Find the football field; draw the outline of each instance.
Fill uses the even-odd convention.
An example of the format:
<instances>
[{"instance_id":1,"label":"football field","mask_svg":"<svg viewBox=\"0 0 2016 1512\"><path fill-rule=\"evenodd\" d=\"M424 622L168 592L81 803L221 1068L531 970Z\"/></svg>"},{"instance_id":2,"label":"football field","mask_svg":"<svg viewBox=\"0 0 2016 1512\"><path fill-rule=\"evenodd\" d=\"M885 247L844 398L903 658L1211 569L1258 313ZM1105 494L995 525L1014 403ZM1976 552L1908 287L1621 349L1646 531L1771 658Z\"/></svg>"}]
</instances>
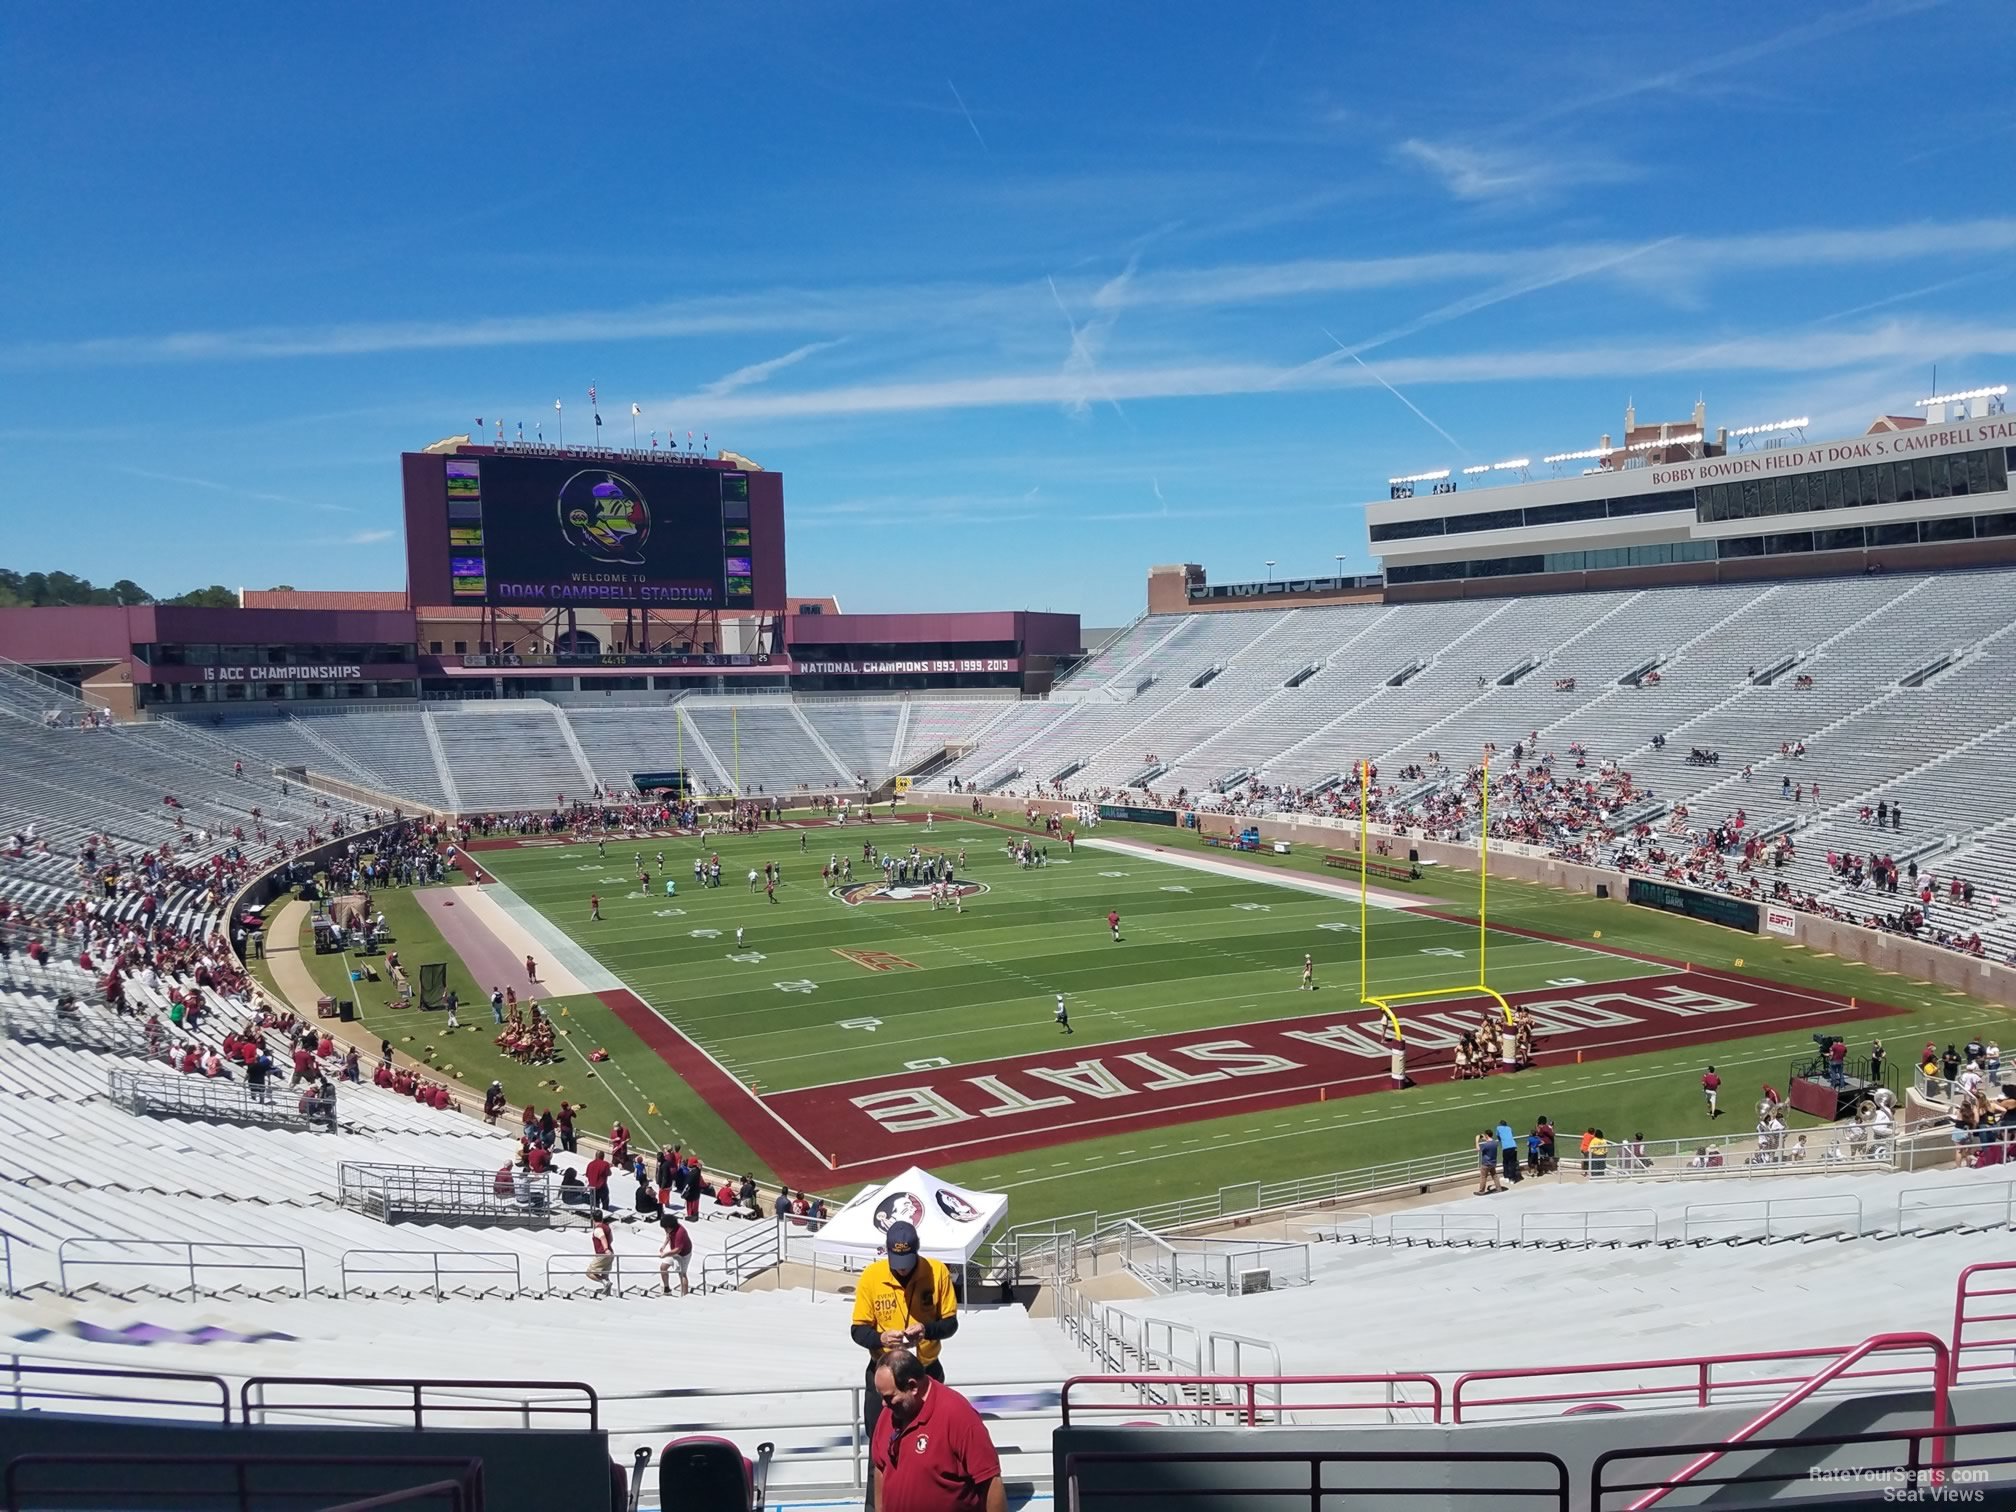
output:
<instances>
[{"instance_id":1,"label":"football field","mask_svg":"<svg viewBox=\"0 0 2016 1512\"><path fill-rule=\"evenodd\" d=\"M1453 1045L1492 1008L1477 995L1479 931L1459 901L1475 876L1379 884L1367 911L1367 971L1374 994L1451 989L1449 998L1400 1005L1414 1089L1392 1092L1384 1015L1359 1000L1360 911L1355 877L1215 850L1106 827L1071 850L1050 840L1047 865L1019 865L1008 845L1036 832L965 820L773 829L707 840L668 835L621 843L509 843L480 851L483 866L593 955L631 993L602 995L631 1035L617 1071L722 1164L745 1159L792 1185L837 1192L916 1163L979 1182L1079 1181L1112 1165L1165 1164L1156 1179L1210 1191L1222 1170L1182 1172L1183 1156L1264 1128L1328 1143L1322 1154L1270 1149L1263 1167L1316 1159L1315 1171L1371 1161L1385 1141L1337 1138L1338 1130L1484 1100L1496 1118L1507 1085L1538 1091L1590 1062L1659 1055L1692 1065L1699 1047L1772 1036L1778 1064L1815 1028L1893 1015L1899 1010L1767 982L1700 963L1620 953L1574 928L1557 898L1538 889L1494 888L1487 982L1534 1015L1539 1070L1482 1084L1452 1082ZM932 905L927 887L887 887L863 849L951 857L963 892L960 908ZM693 860L719 853L724 885L695 887ZM821 867L851 860L853 883L821 881ZM775 899L748 872L782 868ZM1739 936L1689 925L1725 952ZM1314 959L1315 990L1302 987L1303 956ZM576 1031L592 1029L596 1007L582 1005ZM648 896L637 888L638 857L651 876ZM602 920L589 920L589 894L600 894ZM1054 1017L1063 994L1070 1032Z\"/></svg>"}]
</instances>

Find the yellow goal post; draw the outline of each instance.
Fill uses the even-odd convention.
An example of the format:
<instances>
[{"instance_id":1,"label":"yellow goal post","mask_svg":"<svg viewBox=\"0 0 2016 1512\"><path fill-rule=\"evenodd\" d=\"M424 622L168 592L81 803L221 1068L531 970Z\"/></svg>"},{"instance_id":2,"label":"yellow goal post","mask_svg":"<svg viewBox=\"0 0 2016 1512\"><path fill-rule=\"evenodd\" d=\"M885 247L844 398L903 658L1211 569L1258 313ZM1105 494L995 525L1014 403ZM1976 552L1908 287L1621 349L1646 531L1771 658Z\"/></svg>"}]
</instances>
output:
<instances>
[{"instance_id":1,"label":"yellow goal post","mask_svg":"<svg viewBox=\"0 0 2016 1512\"><path fill-rule=\"evenodd\" d=\"M1404 1045L1404 1029L1393 1007L1398 1003L1439 1000L1476 994L1497 1003L1507 1029L1517 1024L1513 1010L1503 995L1488 985L1486 970L1488 943L1488 892L1490 751L1483 752L1480 794L1477 980L1415 991L1371 993L1369 978L1369 946L1370 938L1369 871L1372 858L1369 841L1370 761L1358 762L1360 785L1359 865L1360 879L1360 993L1362 1002L1384 1013L1395 1045Z\"/></svg>"}]
</instances>

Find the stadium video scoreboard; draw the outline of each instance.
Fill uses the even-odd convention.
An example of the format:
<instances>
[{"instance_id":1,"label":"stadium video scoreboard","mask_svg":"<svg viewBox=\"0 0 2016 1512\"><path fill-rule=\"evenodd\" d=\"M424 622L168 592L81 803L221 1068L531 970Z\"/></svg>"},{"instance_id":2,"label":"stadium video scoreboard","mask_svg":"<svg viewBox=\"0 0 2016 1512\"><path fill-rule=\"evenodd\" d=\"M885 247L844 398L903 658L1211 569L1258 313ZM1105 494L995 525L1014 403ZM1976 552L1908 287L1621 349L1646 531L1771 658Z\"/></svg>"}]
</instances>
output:
<instances>
[{"instance_id":1,"label":"stadium video scoreboard","mask_svg":"<svg viewBox=\"0 0 2016 1512\"><path fill-rule=\"evenodd\" d=\"M699 462L655 462L621 454L466 449L458 454L406 454L404 462L409 570L413 593L421 602L540 609L588 608L751 611L783 608L781 481L775 475Z\"/></svg>"}]
</instances>

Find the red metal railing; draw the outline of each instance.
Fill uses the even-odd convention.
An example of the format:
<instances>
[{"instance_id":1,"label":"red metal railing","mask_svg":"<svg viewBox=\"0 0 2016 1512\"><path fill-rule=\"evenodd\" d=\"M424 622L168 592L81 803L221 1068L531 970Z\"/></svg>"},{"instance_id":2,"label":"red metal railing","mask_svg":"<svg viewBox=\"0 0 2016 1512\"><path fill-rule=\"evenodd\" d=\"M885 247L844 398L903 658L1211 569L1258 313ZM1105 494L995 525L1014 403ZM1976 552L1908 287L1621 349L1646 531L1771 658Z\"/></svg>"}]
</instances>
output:
<instances>
[{"instance_id":1,"label":"red metal railing","mask_svg":"<svg viewBox=\"0 0 2016 1512\"><path fill-rule=\"evenodd\" d=\"M1427 1413L1429 1423L1443 1422L1443 1390L1437 1378L1423 1374L1300 1375L1263 1376L1139 1374L1070 1377L1063 1384L1060 1400L1062 1426L1070 1426L1074 1409L1082 1414L1162 1412L1238 1413L1241 1425L1256 1426L1263 1415L1276 1416L1283 1413L1416 1411ZM1098 1402L1072 1400L1073 1389L1093 1386L1130 1388L1164 1386L1198 1391L1200 1399L1158 1403L1140 1401ZM1289 1399L1286 1388L1351 1386L1420 1387L1426 1394L1422 1400L1399 1396L1342 1401ZM1258 1394L1263 1387L1279 1391L1278 1399L1262 1400Z\"/></svg>"},{"instance_id":2,"label":"red metal railing","mask_svg":"<svg viewBox=\"0 0 2016 1512\"><path fill-rule=\"evenodd\" d=\"M1872 1354L1901 1349L1926 1349L1934 1356L1935 1368L1931 1430L1934 1435L1943 1433L1950 1421L1949 1385L1951 1373L1951 1354L1945 1341L1926 1333L1885 1333L1866 1339L1764 1410L1718 1446L1697 1456L1681 1469L1629 1504L1626 1512L1643 1512L1718 1462L1729 1451L1740 1446L1828 1384L1846 1375L1850 1367ZM1945 1439L1933 1436L1927 1451L1932 1486L1938 1486L1945 1452Z\"/></svg>"},{"instance_id":3,"label":"red metal railing","mask_svg":"<svg viewBox=\"0 0 2016 1512\"><path fill-rule=\"evenodd\" d=\"M1572 1412L1576 1407L1637 1405L1706 1407L1714 1404L1717 1393L1796 1387L1811 1378L1814 1363L1836 1360L1851 1350L1851 1345L1548 1367L1526 1367L1468 1372L1457 1378L1450 1392L1451 1422L1460 1423L1486 1408L1562 1405ZM1511 1395L1483 1396L1476 1388L1480 1383L1537 1381L1560 1377L1580 1380L1605 1376L1619 1378L1613 1383L1586 1390L1548 1391L1523 1390ZM1807 1361L1807 1367L1790 1374L1747 1375L1717 1379L1717 1367L1782 1363ZM1885 1377L1924 1377L1926 1366L1850 1371L1847 1378L1866 1382ZM1684 1378L1661 1384L1637 1384L1638 1378L1655 1371L1682 1372ZM1643 1398L1669 1398L1644 1404Z\"/></svg>"},{"instance_id":4,"label":"red metal railing","mask_svg":"<svg viewBox=\"0 0 2016 1512\"><path fill-rule=\"evenodd\" d=\"M1962 1384L1969 1373L2016 1376L2016 1261L1976 1263L1963 1269L1957 1279L1951 1340L1953 1384ZM1968 1352L1996 1351L1997 1357L1969 1364ZM1972 1305L1991 1299L2005 1299L1991 1304L1999 1310L1978 1312ZM1983 1284L1991 1279L2006 1281L2001 1285Z\"/></svg>"}]
</instances>

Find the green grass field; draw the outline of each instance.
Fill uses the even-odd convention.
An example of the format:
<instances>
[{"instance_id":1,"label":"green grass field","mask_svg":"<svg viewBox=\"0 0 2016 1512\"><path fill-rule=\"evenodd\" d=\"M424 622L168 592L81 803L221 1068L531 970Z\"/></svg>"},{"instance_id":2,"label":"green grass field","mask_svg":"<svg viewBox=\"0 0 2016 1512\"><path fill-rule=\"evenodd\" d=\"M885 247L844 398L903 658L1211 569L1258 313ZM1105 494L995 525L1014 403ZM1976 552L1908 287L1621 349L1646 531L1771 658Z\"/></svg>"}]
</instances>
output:
<instances>
[{"instance_id":1,"label":"green grass field","mask_svg":"<svg viewBox=\"0 0 2016 1512\"><path fill-rule=\"evenodd\" d=\"M956 1067L1060 1048L1052 995L1068 994L1078 1052L1152 1035L1228 1028L1306 1013L1357 1010L1358 904L1272 885L1264 876L1224 878L1142 857L1051 845L1052 866L1021 870L1005 855L1001 827L940 820L928 836L916 825L805 831L777 830L709 842L723 857L724 887L693 889L694 839L642 845L659 894L658 849L680 886L675 900L634 895L634 844L611 844L605 861L588 845L484 851L482 862L742 1081L766 1095L900 1073L912 1062L949 1061ZM1739 1107L1756 1079L1781 1080L1787 1060L1811 1047L1805 1031L1758 1035L1730 1022L1727 1037L1707 1044L1453 1084L1442 1070L1412 1089L1211 1118L1162 1129L933 1163L948 1178L1012 1194L1016 1221L1093 1207L1113 1209L1210 1192L1233 1183L1338 1170L1464 1146L1486 1113L1523 1126L1544 1110L1561 1126L1678 1137L1704 1129L1696 1083L1704 1059L1722 1067ZM1503 992L1641 978L1665 968L1607 953L1609 945L1767 978L1895 1004L1898 1014L1851 1029L1857 1050L1878 1034L1905 1060L1918 1042L2000 1024L2001 1011L1839 960L1817 960L1774 941L1545 889L1493 881L1492 922L1562 937L1539 941L1493 929L1488 980ZM587 1037L613 1051L609 1088L629 1085L661 1115L631 1124L648 1138L681 1137L714 1164L762 1167L749 1146L604 1008L571 1003L576 1046ZM963 876L987 886L961 916L920 903L843 903L820 885L819 866L832 854L852 855L860 882L862 841L968 853ZM1375 991L1415 990L1475 981L1476 926L1375 909L1370 977ZM1385 885L1474 920L1475 874L1432 872L1416 884ZM1104 824L1098 836L1198 848L1196 837L1166 829ZM773 905L743 879L767 860L781 864L786 881ZM1239 857L1291 871L1321 871L1320 855ZM910 964L872 972L839 951L881 952ZM1320 993L1298 991L1303 953L1317 959ZM1109 906L1123 914L1124 944L1113 944L1103 922ZM603 922L588 922L589 892L603 896ZM575 1088L580 1066L548 1074Z\"/></svg>"}]
</instances>

